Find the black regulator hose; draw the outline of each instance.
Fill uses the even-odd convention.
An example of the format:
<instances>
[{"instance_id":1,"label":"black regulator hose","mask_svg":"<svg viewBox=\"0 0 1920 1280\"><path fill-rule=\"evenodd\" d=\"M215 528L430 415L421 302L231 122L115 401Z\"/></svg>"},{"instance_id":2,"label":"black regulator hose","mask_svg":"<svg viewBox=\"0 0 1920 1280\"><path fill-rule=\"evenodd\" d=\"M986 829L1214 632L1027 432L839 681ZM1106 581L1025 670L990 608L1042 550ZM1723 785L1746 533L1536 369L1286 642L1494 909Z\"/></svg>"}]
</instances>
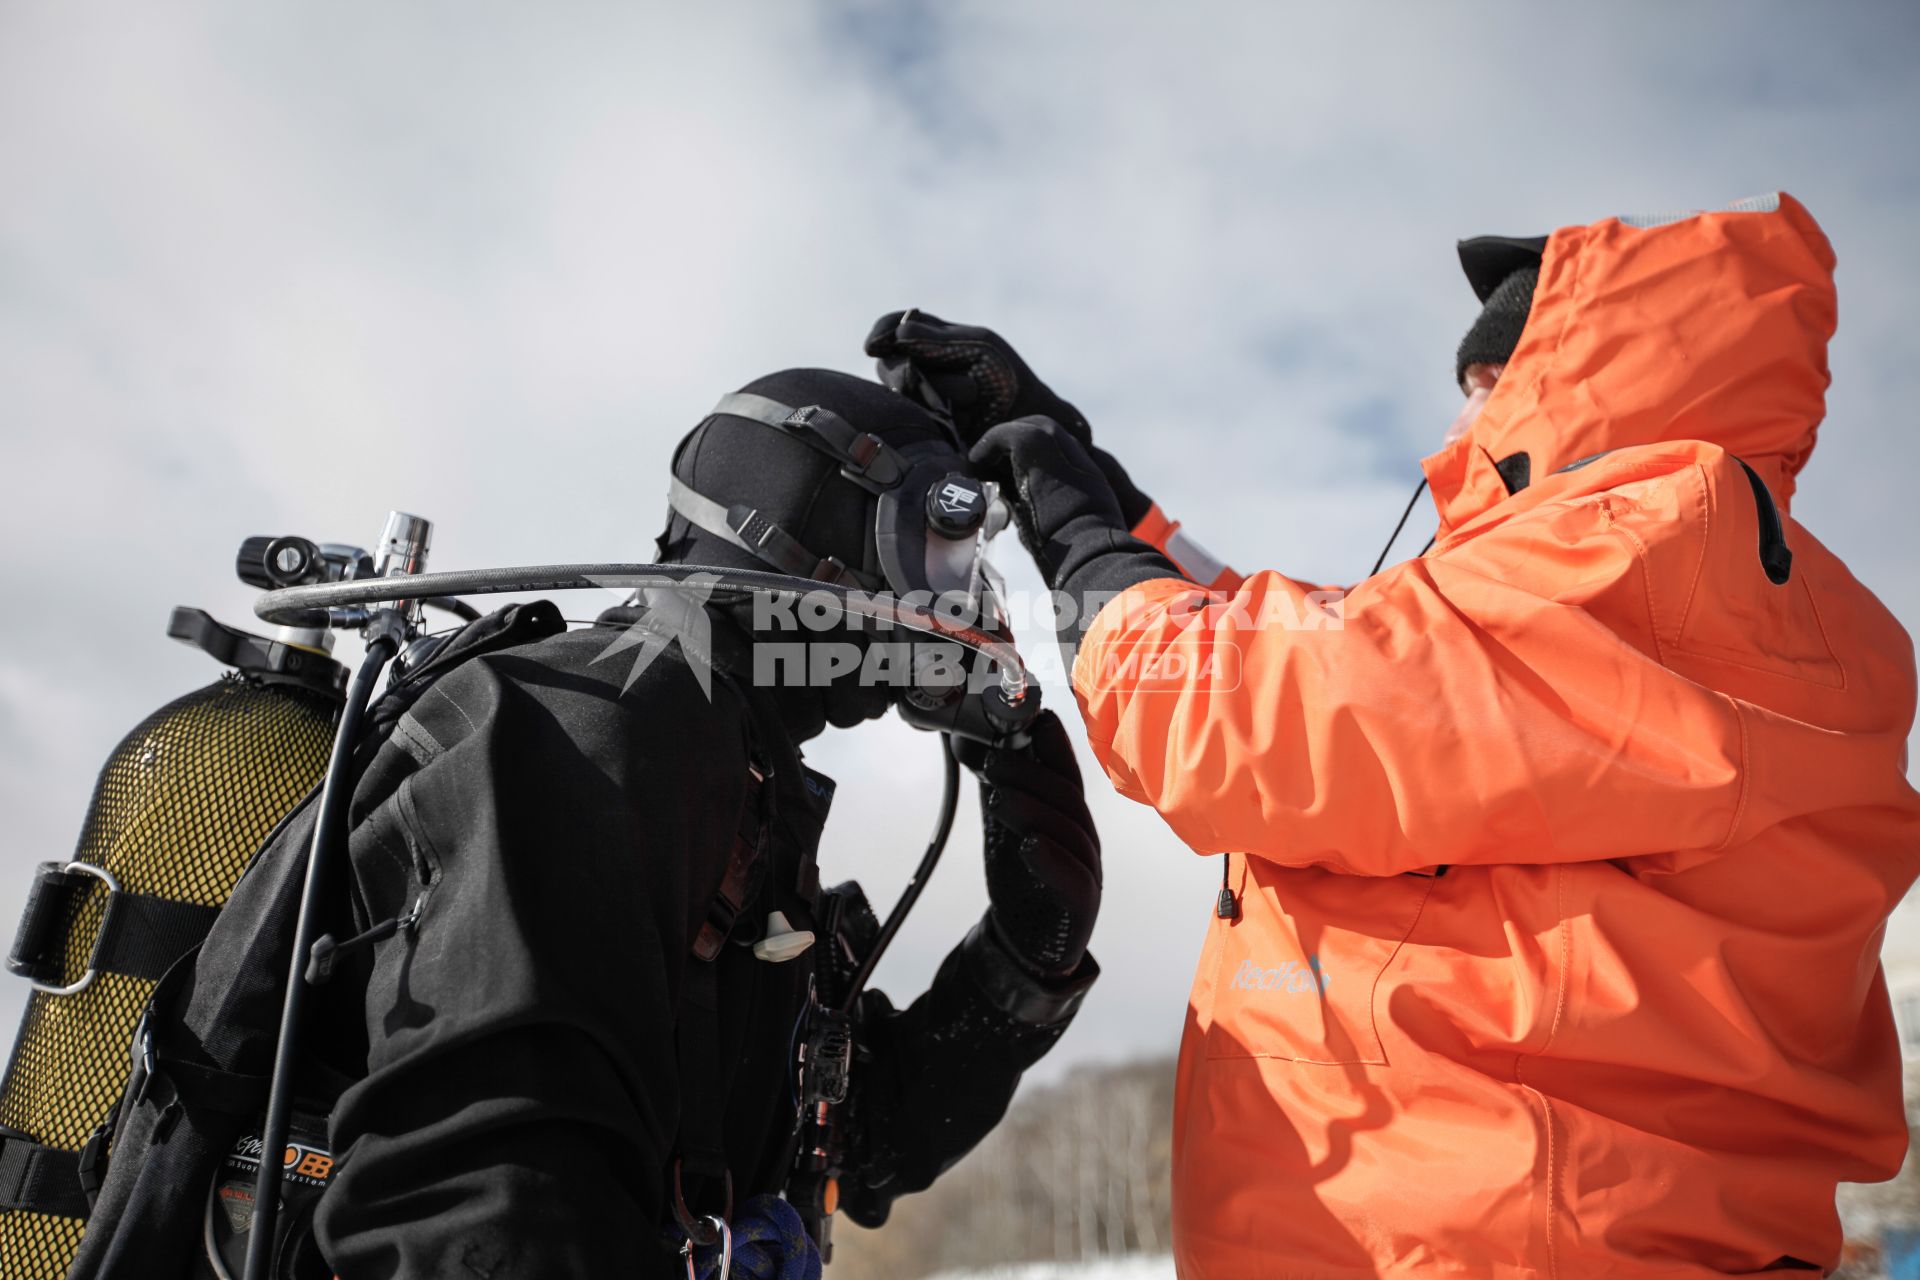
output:
<instances>
[{"instance_id":1,"label":"black regulator hose","mask_svg":"<svg viewBox=\"0 0 1920 1280\"><path fill-rule=\"evenodd\" d=\"M872 946L850 983L840 1008L842 1013L851 1015L857 1001L890 944L919 898L944 851L956 817L960 787L960 767L951 734L942 734L944 773L943 796L933 835L912 877L878 933Z\"/></svg>"},{"instance_id":2,"label":"black regulator hose","mask_svg":"<svg viewBox=\"0 0 1920 1280\"><path fill-rule=\"evenodd\" d=\"M365 657L349 689L326 772L304 878L264 1125L243 1280L269 1280L275 1252L283 1163L294 1102L298 1041L308 984L304 971L319 930L319 903L331 853L344 844L348 809L356 785L350 764L372 694L384 668L398 651L398 640L392 630L369 641Z\"/></svg>"}]
</instances>

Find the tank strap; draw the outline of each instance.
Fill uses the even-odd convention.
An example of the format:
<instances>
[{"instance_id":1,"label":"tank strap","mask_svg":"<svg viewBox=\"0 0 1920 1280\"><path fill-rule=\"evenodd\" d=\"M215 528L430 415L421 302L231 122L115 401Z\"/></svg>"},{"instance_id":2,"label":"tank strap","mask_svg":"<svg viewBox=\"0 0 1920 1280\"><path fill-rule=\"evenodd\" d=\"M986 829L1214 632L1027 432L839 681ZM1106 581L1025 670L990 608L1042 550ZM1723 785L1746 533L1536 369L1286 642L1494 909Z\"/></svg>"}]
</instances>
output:
<instances>
[{"instance_id":1,"label":"tank strap","mask_svg":"<svg viewBox=\"0 0 1920 1280\"><path fill-rule=\"evenodd\" d=\"M85 1220L91 1207L80 1177L80 1153L46 1146L15 1130L0 1130L0 1208Z\"/></svg>"},{"instance_id":2,"label":"tank strap","mask_svg":"<svg viewBox=\"0 0 1920 1280\"><path fill-rule=\"evenodd\" d=\"M23 915L6 963L8 970L55 994L74 994L90 985L97 973L115 973L156 982L179 959L203 941L219 914L218 908L122 890L110 874L90 864L47 862L38 866ZM90 953L86 971L78 981L61 987L77 908L97 882L107 887L106 909Z\"/></svg>"}]
</instances>

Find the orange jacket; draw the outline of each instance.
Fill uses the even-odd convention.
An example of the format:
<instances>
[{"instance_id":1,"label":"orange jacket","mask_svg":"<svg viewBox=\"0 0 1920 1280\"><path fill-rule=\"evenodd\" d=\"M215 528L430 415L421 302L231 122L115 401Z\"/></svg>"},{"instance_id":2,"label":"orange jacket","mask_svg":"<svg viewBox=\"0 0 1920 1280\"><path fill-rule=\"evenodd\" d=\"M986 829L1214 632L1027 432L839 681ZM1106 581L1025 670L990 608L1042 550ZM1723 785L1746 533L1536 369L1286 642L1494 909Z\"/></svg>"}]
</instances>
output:
<instances>
[{"instance_id":1,"label":"orange jacket","mask_svg":"<svg viewBox=\"0 0 1920 1280\"><path fill-rule=\"evenodd\" d=\"M1917 874L1920 800L1903 773L1916 686L1911 642L1890 614L1786 509L1821 418L1835 308L1830 246L1805 209L1784 195L1756 211L1698 215L1645 229L1614 218L1552 235L1524 337L1472 431L1425 462L1441 522L1433 550L1329 600L1277 572L1222 578L1218 592L1167 579L1137 585L1100 611L1080 650L1074 678L1095 752L1122 793L1153 806L1196 852L1227 852L1239 918L1212 920L1192 996L1177 1089L1174 1232L1182 1277L1515 1276L1693 1277L1833 1266L1841 1245L1834 1184L1892 1176L1906 1148L1899 1051L1877 956L1887 915ZM1532 481L1511 494L1496 464L1522 452Z\"/></svg>"}]
</instances>

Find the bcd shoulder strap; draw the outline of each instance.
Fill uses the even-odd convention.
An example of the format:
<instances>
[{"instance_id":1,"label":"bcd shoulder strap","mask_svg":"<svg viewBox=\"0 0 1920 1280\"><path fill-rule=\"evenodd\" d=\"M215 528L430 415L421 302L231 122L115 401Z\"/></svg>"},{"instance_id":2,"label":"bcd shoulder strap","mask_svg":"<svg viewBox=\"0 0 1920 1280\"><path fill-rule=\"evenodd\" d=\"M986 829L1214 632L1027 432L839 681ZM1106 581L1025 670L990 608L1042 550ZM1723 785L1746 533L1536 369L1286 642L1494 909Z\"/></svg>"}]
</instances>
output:
<instances>
[{"instance_id":1,"label":"bcd shoulder strap","mask_svg":"<svg viewBox=\"0 0 1920 1280\"><path fill-rule=\"evenodd\" d=\"M720 1186L718 1217L732 1217L733 1187L724 1144L724 1126L733 1070L722 1053L718 961L745 906L753 899L758 873L765 864L771 829L769 774L758 761L748 765L748 779L721 880L693 941L684 974L676 1031L680 1108L671 1174L672 1209L680 1228L701 1245L713 1243L717 1234L688 1199L688 1178L699 1179L699 1189Z\"/></svg>"}]
</instances>

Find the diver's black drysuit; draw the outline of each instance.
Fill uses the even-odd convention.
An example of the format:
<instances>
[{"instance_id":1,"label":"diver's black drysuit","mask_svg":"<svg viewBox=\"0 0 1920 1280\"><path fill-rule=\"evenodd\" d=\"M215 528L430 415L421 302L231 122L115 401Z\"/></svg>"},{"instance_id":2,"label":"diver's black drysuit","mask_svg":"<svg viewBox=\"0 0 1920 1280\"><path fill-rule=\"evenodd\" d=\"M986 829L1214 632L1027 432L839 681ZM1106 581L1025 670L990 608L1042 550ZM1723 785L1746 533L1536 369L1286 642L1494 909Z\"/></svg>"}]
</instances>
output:
<instances>
[{"instance_id":1,"label":"diver's black drysuit","mask_svg":"<svg viewBox=\"0 0 1920 1280\"><path fill-rule=\"evenodd\" d=\"M331 1126L339 1166L318 1217L326 1257L344 1277L671 1275L675 1256L662 1243L681 1108L693 1098L724 1099L724 1140L737 1200L784 1185L796 1118L792 1050L817 956L769 964L748 948L776 907L800 930L815 924L813 854L834 785L800 764L790 704L716 669L709 700L675 649L660 657L623 693L632 651L603 659L612 633L601 627L466 661L419 698L366 769L355 797L351 855L358 926L416 911L416 924L375 949L364 997L368 1075L340 1099ZM843 1181L843 1211L869 1226L884 1218L893 1196L925 1187L1000 1120L1020 1077L1060 1036L1096 966L1052 987L1028 977L979 929L945 961L930 990L901 1013L873 999L861 1037L872 1053L855 1074L852 1175ZM720 1080L688 1088L675 1038L695 939L748 809L751 767L766 773L772 835L762 886L717 959ZM903 854L917 853L917 833L898 833Z\"/></svg>"},{"instance_id":2,"label":"diver's black drysuit","mask_svg":"<svg viewBox=\"0 0 1920 1280\"><path fill-rule=\"evenodd\" d=\"M336 1165L315 1222L331 1270L352 1280L684 1275L669 1230L670 1169L677 1152L702 1143L722 1149L737 1203L785 1185L795 1128L794 1052L820 945L782 964L759 960L749 947L777 908L800 930L815 924L813 856L833 784L802 766L795 743L844 716L815 690L762 689L735 675L745 635L716 617L710 701L677 649L660 653L623 693L633 654L608 652L632 612L612 611L600 627L568 633L551 603L512 606L472 625L375 702L350 814L350 876L326 890L327 927L341 938L403 916L407 926L371 946L343 952L303 1024L300 1060L305 1106L332 1104L329 1128ZM200 950L157 988L74 1280L177 1280L207 1274L201 1226L222 1160L259 1123L315 805L310 798L265 844ZM901 1013L869 992L849 1105L841 1210L867 1226L885 1219L893 1197L927 1186L999 1121L1021 1076L1061 1035L1098 970L1089 954L1063 979L1033 978L983 924L946 958L928 992ZM726 864L764 811L769 833L744 908L711 964L691 954ZM687 1047L689 997L700 992L715 1011L716 1044ZM710 1182L698 1188L696 1212L720 1209Z\"/></svg>"},{"instance_id":3,"label":"diver's black drysuit","mask_svg":"<svg viewBox=\"0 0 1920 1280\"><path fill-rule=\"evenodd\" d=\"M335 1162L315 1219L325 1265L348 1280L433 1277L662 1276L682 1274L668 1230L673 1162L710 1172L687 1187L696 1214L720 1210L713 1169L730 1171L736 1205L786 1185L796 1131L795 1056L824 939L781 964L751 951L775 909L797 930L816 929L820 893L813 855L833 785L801 765L797 745L830 724L848 727L887 712L894 691L851 679L813 688L754 682L746 621L716 604L704 643L685 628L627 684L647 646L616 646L639 614L616 610L596 628L568 633L551 602L510 606L468 626L388 683L355 753L346 868L318 891L322 928L346 944L297 1025L303 1110L327 1116ZM1061 1034L1098 969L1085 948L1099 900L1099 852L1064 729L1043 712L1028 748L987 751L980 762L990 910L916 1002L898 1014L877 992L863 999L839 1205L855 1222L878 1223L896 1195L925 1187L1001 1118L1020 1076ZM317 805L311 796L264 844L200 948L157 986L112 1138L112 1159L69 1280L178 1280L206 1274L202 1231L250 1219L252 1177L230 1171L261 1122ZM675 479L754 513L832 566L876 563L878 499L803 436L716 411L676 451ZM945 439L945 428L902 397L844 373L793 369L753 381L746 390L786 404L818 406L900 444ZM756 557L675 517L660 542L663 560L742 568ZM710 697L682 650L691 641L712 677ZM919 850L918 831L894 833L905 862ZM739 911L717 889L738 879Z\"/></svg>"}]
</instances>

